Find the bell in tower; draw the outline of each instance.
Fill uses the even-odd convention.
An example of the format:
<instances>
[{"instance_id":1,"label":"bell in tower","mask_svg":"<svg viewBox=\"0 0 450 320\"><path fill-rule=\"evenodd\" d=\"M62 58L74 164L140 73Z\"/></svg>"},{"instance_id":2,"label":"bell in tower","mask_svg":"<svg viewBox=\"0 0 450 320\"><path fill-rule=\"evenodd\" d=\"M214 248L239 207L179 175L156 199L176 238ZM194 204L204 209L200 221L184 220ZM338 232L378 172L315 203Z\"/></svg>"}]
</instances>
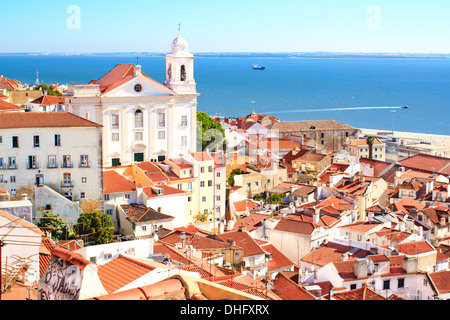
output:
<instances>
[{"instance_id":1,"label":"bell in tower","mask_svg":"<svg viewBox=\"0 0 450 320\"><path fill-rule=\"evenodd\" d=\"M166 54L165 58L166 60L166 79L164 83L167 87L179 94L196 94L196 84L194 79L193 64L194 56L188 51L188 43L181 35L181 28L179 25L178 37L172 41L171 48L171 52Z\"/></svg>"}]
</instances>

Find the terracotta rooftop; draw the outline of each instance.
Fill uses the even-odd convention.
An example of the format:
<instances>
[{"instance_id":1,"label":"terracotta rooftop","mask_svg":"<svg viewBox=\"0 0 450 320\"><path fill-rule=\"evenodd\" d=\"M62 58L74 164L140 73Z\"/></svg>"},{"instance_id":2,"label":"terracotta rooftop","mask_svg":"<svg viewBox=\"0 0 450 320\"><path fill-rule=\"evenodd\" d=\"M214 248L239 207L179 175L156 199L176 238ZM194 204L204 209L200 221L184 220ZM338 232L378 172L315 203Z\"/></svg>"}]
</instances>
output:
<instances>
[{"instance_id":1,"label":"terracotta rooftop","mask_svg":"<svg viewBox=\"0 0 450 320\"><path fill-rule=\"evenodd\" d=\"M435 172L439 172L447 167L450 162L450 158L436 156L424 154L420 154L409 157L403 160L399 161L400 164L406 167L423 170L424 171Z\"/></svg>"},{"instance_id":2,"label":"terracotta rooftop","mask_svg":"<svg viewBox=\"0 0 450 320\"><path fill-rule=\"evenodd\" d=\"M0 112L0 129L23 128L53 127L102 127L102 125L86 119L69 112Z\"/></svg>"},{"instance_id":3,"label":"terracotta rooftop","mask_svg":"<svg viewBox=\"0 0 450 320\"><path fill-rule=\"evenodd\" d=\"M326 265L331 262L337 262L341 261L343 254L350 252L355 252L348 255L348 259L352 260L366 257L369 253L369 251L361 249L358 250L357 248L351 246L347 246L331 242L322 245L304 256L301 260L302 261L322 267Z\"/></svg>"},{"instance_id":4,"label":"terracotta rooftop","mask_svg":"<svg viewBox=\"0 0 450 320\"><path fill-rule=\"evenodd\" d=\"M65 97L61 96L56 96L44 95L32 101L30 103L42 105L43 106L61 104L65 104Z\"/></svg>"},{"instance_id":5,"label":"terracotta rooftop","mask_svg":"<svg viewBox=\"0 0 450 320\"><path fill-rule=\"evenodd\" d=\"M174 217L167 214L162 213L155 210L142 205L134 204L121 204L120 206L126 215L127 219L133 222L150 222L154 221L170 219L174 219Z\"/></svg>"},{"instance_id":6,"label":"terracotta rooftop","mask_svg":"<svg viewBox=\"0 0 450 320\"><path fill-rule=\"evenodd\" d=\"M218 235L224 242L229 240L234 241L237 247L241 247L243 250L243 256L246 257L260 254L264 254L263 250L247 232L235 231L226 232Z\"/></svg>"},{"instance_id":7,"label":"terracotta rooftop","mask_svg":"<svg viewBox=\"0 0 450 320\"><path fill-rule=\"evenodd\" d=\"M306 121L283 121L275 122L271 129L274 130L278 130L281 132L288 132L311 131L339 130L353 130L356 129L346 124L341 123L335 120L308 120Z\"/></svg>"},{"instance_id":8,"label":"terracotta rooftop","mask_svg":"<svg viewBox=\"0 0 450 320\"><path fill-rule=\"evenodd\" d=\"M302 234L307 235L311 235L316 228L318 226L315 226L312 222L308 221L309 222L295 220L287 218L284 218L280 220L280 221L275 227L274 229L276 230L294 233Z\"/></svg>"},{"instance_id":9,"label":"terracotta rooftop","mask_svg":"<svg viewBox=\"0 0 450 320\"><path fill-rule=\"evenodd\" d=\"M396 245L395 246L399 251L400 253L408 255L413 255L436 252L436 250L428 241L424 240L420 241L406 242L394 244Z\"/></svg>"},{"instance_id":10,"label":"terracotta rooftop","mask_svg":"<svg viewBox=\"0 0 450 320\"><path fill-rule=\"evenodd\" d=\"M433 285L439 294L450 293L450 270L445 270L447 271L442 271L430 273L428 275L432 281Z\"/></svg>"},{"instance_id":11,"label":"terracotta rooftop","mask_svg":"<svg viewBox=\"0 0 450 320\"><path fill-rule=\"evenodd\" d=\"M154 270L157 266L144 263L127 256L119 255L119 256L104 264L98 267L98 276L103 285L103 286L108 293L113 293L145 275Z\"/></svg>"},{"instance_id":12,"label":"terracotta rooftop","mask_svg":"<svg viewBox=\"0 0 450 320\"><path fill-rule=\"evenodd\" d=\"M272 257L267 263L267 268L269 272L277 270L280 270L284 268L289 268L295 265L294 264L289 258L288 258L272 244L268 242L257 240L255 238L255 240L265 252L269 253L273 256Z\"/></svg>"},{"instance_id":13,"label":"terracotta rooftop","mask_svg":"<svg viewBox=\"0 0 450 320\"><path fill-rule=\"evenodd\" d=\"M136 190L136 185L130 180L124 176L113 170L103 170L103 192L106 194L132 191Z\"/></svg>"},{"instance_id":14,"label":"terracotta rooftop","mask_svg":"<svg viewBox=\"0 0 450 320\"><path fill-rule=\"evenodd\" d=\"M350 230L359 233L364 233L374 229L380 226L380 223L376 222L355 222L353 223L341 226L339 228Z\"/></svg>"},{"instance_id":15,"label":"terracotta rooftop","mask_svg":"<svg viewBox=\"0 0 450 320\"><path fill-rule=\"evenodd\" d=\"M273 282L274 287L273 292L279 296L284 300L316 300L316 297L310 293L305 289L290 279L281 271L276 277Z\"/></svg>"},{"instance_id":16,"label":"terracotta rooftop","mask_svg":"<svg viewBox=\"0 0 450 320\"><path fill-rule=\"evenodd\" d=\"M161 184L150 187L152 186L144 187L143 188L143 192L149 197L165 196L166 195L184 194L186 192L185 191L177 189L167 185ZM154 190L156 189L160 189L162 193L158 193Z\"/></svg>"},{"instance_id":17,"label":"terracotta rooftop","mask_svg":"<svg viewBox=\"0 0 450 320\"><path fill-rule=\"evenodd\" d=\"M1 99L0 100L0 111L11 111L24 110L27 108L19 106L12 104Z\"/></svg>"},{"instance_id":18,"label":"terracotta rooftop","mask_svg":"<svg viewBox=\"0 0 450 320\"><path fill-rule=\"evenodd\" d=\"M134 74L136 65L131 64L117 64L114 68L98 80L93 80L88 84L95 84L99 85L101 94L102 95L135 78ZM154 83L165 91L169 94L173 94L174 92L158 82L152 79L142 72L142 76L146 78Z\"/></svg>"},{"instance_id":19,"label":"terracotta rooftop","mask_svg":"<svg viewBox=\"0 0 450 320\"><path fill-rule=\"evenodd\" d=\"M258 213L250 212L248 216L244 216L236 221L233 228L233 231L238 231L240 227L245 227L248 232L250 232L261 226L262 226L262 221L264 220L272 217L271 215Z\"/></svg>"},{"instance_id":20,"label":"terracotta rooftop","mask_svg":"<svg viewBox=\"0 0 450 320\"><path fill-rule=\"evenodd\" d=\"M372 289L368 288L366 284L362 284L364 285L360 288L355 289L342 292L334 293L336 294L332 295L332 299L339 300L386 300L388 299L378 294L374 291Z\"/></svg>"}]
</instances>

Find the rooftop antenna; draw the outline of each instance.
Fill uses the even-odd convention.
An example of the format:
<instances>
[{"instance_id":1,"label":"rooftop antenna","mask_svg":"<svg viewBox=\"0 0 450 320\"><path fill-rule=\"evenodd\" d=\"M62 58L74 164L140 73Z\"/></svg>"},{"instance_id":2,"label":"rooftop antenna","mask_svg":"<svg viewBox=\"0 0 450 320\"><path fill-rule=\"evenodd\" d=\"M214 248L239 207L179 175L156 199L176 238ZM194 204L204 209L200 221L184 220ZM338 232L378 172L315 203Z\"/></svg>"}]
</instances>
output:
<instances>
[{"instance_id":1,"label":"rooftop antenna","mask_svg":"<svg viewBox=\"0 0 450 320\"><path fill-rule=\"evenodd\" d=\"M137 64L135 65L139 65L139 56L137 56Z\"/></svg>"}]
</instances>

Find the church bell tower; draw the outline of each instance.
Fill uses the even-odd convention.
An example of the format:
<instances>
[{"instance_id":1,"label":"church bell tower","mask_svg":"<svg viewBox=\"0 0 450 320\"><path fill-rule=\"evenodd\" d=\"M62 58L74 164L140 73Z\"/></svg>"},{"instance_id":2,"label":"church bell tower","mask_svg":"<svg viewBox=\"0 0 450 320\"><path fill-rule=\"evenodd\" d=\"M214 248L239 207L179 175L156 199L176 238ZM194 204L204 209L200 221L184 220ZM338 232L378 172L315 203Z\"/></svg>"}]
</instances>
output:
<instances>
[{"instance_id":1,"label":"church bell tower","mask_svg":"<svg viewBox=\"0 0 450 320\"><path fill-rule=\"evenodd\" d=\"M172 41L171 48L171 52L166 54L165 58L166 60L166 79L164 82L165 86L179 94L196 94L196 84L194 78L193 62L194 56L189 51L187 42L181 35L181 28L179 25L178 37Z\"/></svg>"}]
</instances>

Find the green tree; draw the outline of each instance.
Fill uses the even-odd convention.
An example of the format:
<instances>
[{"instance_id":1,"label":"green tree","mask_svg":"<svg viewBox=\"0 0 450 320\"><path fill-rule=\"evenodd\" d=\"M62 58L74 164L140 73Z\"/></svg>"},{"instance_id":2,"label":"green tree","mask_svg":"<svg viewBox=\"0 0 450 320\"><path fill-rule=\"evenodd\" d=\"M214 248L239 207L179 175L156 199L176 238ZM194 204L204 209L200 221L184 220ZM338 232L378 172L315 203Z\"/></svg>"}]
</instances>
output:
<instances>
[{"instance_id":1,"label":"green tree","mask_svg":"<svg viewBox=\"0 0 450 320\"><path fill-rule=\"evenodd\" d=\"M258 193L253 196L253 200L258 201L264 201L264 197L259 193Z\"/></svg>"},{"instance_id":2,"label":"green tree","mask_svg":"<svg viewBox=\"0 0 450 320\"><path fill-rule=\"evenodd\" d=\"M111 219L107 214L96 211L91 212L83 212L78 219L78 223L76 227L77 235L82 237L86 237L85 241L88 246L90 242L94 245L105 244L111 242L113 238L114 230L113 223Z\"/></svg>"},{"instance_id":3,"label":"green tree","mask_svg":"<svg viewBox=\"0 0 450 320\"><path fill-rule=\"evenodd\" d=\"M373 144L375 140L376 139L372 136L368 136L366 139L366 143L368 144L369 148L369 159L372 159L373 157Z\"/></svg>"},{"instance_id":4,"label":"green tree","mask_svg":"<svg viewBox=\"0 0 450 320\"><path fill-rule=\"evenodd\" d=\"M51 85L41 84L37 86L36 85L35 90L42 90L43 92L47 91L47 95L54 96L62 96L62 93L57 90L56 89L53 85Z\"/></svg>"},{"instance_id":5,"label":"green tree","mask_svg":"<svg viewBox=\"0 0 450 320\"><path fill-rule=\"evenodd\" d=\"M228 183L229 187L234 187L235 183L234 178L235 175L245 174L243 173L245 172L240 169L235 169L233 170L232 170L228 179Z\"/></svg>"},{"instance_id":6,"label":"green tree","mask_svg":"<svg viewBox=\"0 0 450 320\"><path fill-rule=\"evenodd\" d=\"M205 151L208 146L209 151L225 151L226 149L225 131L224 130L219 122L215 121L208 115L204 112L197 111L197 122L201 122L197 126L197 151Z\"/></svg>"},{"instance_id":7,"label":"green tree","mask_svg":"<svg viewBox=\"0 0 450 320\"><path fill-rule=\"evenodd\" d=\"M282 204L283 198L286 196L282 193L273 193L267 198L268 203L273 204Z\"/></svg>"},{"instance_id":8,"label":"green tree","mask_svg":"<svg viewBox=\"0 0 450 320\"><path fill-rule=\"evenodd\" d=\"M42 217L41 216L37 226L45 231L50 233L52 239L58 241L56 240L60 240L67 239L69 234L69 229L65 223L60 217L59 214L56 214L50 211L44 211Z\"/></svg>"}]
</instances>

